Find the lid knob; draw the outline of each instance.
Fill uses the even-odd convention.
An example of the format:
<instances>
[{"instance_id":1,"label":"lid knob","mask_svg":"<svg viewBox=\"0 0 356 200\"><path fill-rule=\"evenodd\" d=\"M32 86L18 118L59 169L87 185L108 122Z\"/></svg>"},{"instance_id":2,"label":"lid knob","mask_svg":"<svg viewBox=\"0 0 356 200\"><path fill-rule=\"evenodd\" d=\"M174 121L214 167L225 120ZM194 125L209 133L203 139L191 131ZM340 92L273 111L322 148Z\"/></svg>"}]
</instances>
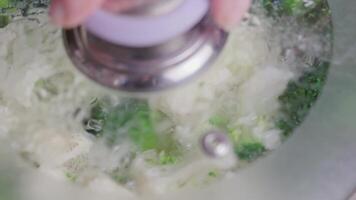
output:
<instances>
[{"instance_id":1,"label":"lid knob","mask_svg":"<svg viewBox=\"0 0 356 200\"><path fill-rule=\"evenodd\" d=\"M130 47L147 47L159 45L172 39L190 30L200 22L209 11L209 0L185 0L175 4L176 8L158 15L147 16L146 14L140 15L139 10L143 13L147 13L148 11L144 9L138 9L132 13L113 13L103 10L99 10L90 17L89 18L84 25L87 30L98 37L115 44ZM155 9L151 8L152 13L158 12L157 9L168 9L165 7L158 7Z\"/></svg>"}]
</instances>

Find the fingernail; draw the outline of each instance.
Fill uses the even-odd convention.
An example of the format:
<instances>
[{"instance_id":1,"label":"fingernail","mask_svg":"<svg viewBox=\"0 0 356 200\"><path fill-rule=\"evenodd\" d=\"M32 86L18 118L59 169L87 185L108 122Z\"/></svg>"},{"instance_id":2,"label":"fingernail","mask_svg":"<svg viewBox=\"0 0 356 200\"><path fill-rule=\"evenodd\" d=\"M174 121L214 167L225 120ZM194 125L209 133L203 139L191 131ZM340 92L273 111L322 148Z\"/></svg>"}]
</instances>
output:
<instances>
[{"instance_id":1,"label":"fingernail","mask_svg":"<svg viewBox=\"0 0 356 200\"><path fill-rule=\"evenodd\" d=\"M219 25L226 30L230 30L237 26L243 18L245 14L248 10L249 9L251 0L213 0L213 13L216 21L218 25Z\"/></svg>"},{"instance_id":2,"label":"fingernail","mask_svg":"<svg viewBox=\"0 0 356 200\"><path fill-rule=\"evenodd\" d=\"M58 1L53 3L51 8L50 9L50 14L49 12L51 19L52 17L53 22L57 24L58 25L62 25L65 20L65 9L63 3L60 1Z\"/></svg>"},{"instance_id":3,"label":"fingernail","mask_svg":"<svg viewBox=\"0 0 356 200\"><path fill-rule=\"evenodd\" d=\"M111 11L115 11L115 12L119 11L123 11L128 10L132 8L134 8L138 6L144 5L144 4L149 2L149 0L106 0L104 3L103 7L107 10Z\"/></svg>"}]
</instances>

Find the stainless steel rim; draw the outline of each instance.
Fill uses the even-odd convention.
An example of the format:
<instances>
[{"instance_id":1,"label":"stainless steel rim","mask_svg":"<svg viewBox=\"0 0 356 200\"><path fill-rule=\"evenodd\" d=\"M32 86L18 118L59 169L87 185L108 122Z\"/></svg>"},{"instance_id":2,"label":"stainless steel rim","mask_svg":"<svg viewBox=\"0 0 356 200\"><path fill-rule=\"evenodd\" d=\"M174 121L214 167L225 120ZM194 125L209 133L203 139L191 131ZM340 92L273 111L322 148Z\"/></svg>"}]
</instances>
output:
<instances>
[{"instance_id":1,"label":"stainless steel rim","mask_svg":"<svg viewBox=\"0 0 356 200\"><path fill-rule=\"evenodd\" d=\"M66 30L63 33L64 45L69 56L76 67L87 76L91 79L103 85L113 89L130 92L146 92L162 90L176 86L189 80L212 65L224 47L228 37L227 33L216 26L208 16L207 16L189 32L164 44L147 48L133 48L111 44L90 34L83 27L78 27L74 29Z\"/></svg>"}]
</instances>

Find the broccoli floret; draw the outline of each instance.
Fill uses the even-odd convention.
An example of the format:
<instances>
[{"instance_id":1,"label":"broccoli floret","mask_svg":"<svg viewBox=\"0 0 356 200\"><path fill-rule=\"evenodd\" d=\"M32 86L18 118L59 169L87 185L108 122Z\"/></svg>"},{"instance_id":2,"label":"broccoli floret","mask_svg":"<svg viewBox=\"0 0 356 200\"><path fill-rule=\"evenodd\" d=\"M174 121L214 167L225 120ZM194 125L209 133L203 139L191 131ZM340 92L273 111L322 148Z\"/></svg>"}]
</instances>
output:
<instances>
[{"instance_id":1,"label":"broccoli floret","mask_svg":"<svg viewBox=\"0 0 356 200\"><path fill-rule=\"evenodd\" d=\"M168 154L164 151L160 153L159 158L159 164L162 165L169 165L176 164L178 161L178 156L172 154Z\"/></svg>"},{"instance_id":2,"label":"broccoli floret","mask_svg":"<svg viewBox=\"0 0 356 200\"><path fill-rule=\"evenodd\" d=\"M291 15L295 15L300 13L301 12L305 11L303 0L284 0L280 1L280 8L282 12Z\"/></svg>"},{"instance_id":3,"label":"broccoli floret","mask_svg":"<svg viewBox=\"0 0 356 200\"><path fill-rule=\"evenodd\" d=\"M210 171L208 174L209 177L214 178L218 177L218 172L216 171Z\"/></svg>"},{"instance_id":4,"label":"broccoli floret","mask_svg":"<svg viewBox=\"0 0 356 200\"><path fill-rule=\"evenodd\" d=\"M129 133L130 138L134 141L135 144L139 146L141 150L145 150L154 149L158 146L158 137L155 131L154 124L150 115L150 109L147 103L139 103L135 105L132 106L137 106L137 110L136 111L132 113L132 118L133 120L128 131Z\"/></svg>"},{"instance_id":5,"label":"broccoli floret","mask_svg":"<svg viewBox=\"0 0 356 200\"><path fill-rule=\"evenodd\" d=\"M234 149L235 153L239 158L241 160L245 161L250 162L254 160L263 155L266 151L266 149L259 139L258 139L249 132L246 131L242 132L237 129L232 132L230 132L230 137L235 138L233 141L234 141Z\"/></svg>"},{"instance_id":6,"label":"broccoli floret","mask_svg":"<svg viewBox=\"0 0 356 200\"><path fill-rule=\"evenodd\" d=\"M281 105L281 110L282 114L276 125L283 131L283 135L286 137L290 135L296 127L300 125L307 115L319 96L324 85L326 81L329 67L329 63L325 62L321 62L320 64L316 65L312 71L306 73L296 82L290 82L286 90L279 98Z\"/></svg>"},{"instance_id":7,"label":"broccoli floret","mask_svg":"<svg viewBox=\"0 0 356 200\"><path fill-rule=\"evenodd\" d=\"M116 182L122 184L126 184L130 181L130 177L128 175L124 174L113 174L112 177Z\"/></svg>"},{"instance_id":8,"label":"broccoli floret","mask_svg":"<svg viewBox=\"0 0 356 200\"><path fill-rule=\"evenodd\" d=\"M250 143L244 143L240 144L235 147L235 152L241 160L247 161L249 162L254 160L263 155L266 150L262 143L256 142L252 142Z\"/></svg>"},{"instance_id":9,"label":"broccoli floret","mask_svg":"<svg viewBox=\"0 0 356 200\"><path fill-rule=\"evenodd\" d=\"M107 108L108 106L105 101L99 101L98 99L94 99L91 104L92 106L91 112L90 114L91 118L99 120L106 120L107 116L108 116L108 112Z\"/></svg>"},{"instance_id":10,"label":"broccoli floret","mask_svg":"<svg viewBox=\"0 0 356 200\"><path fill-rule=\"evenodd\" d=\"M229 129L228 126L229 121L225 118L217 115L209 119L210 124L222 130L226 131L234 145L235 153L239 158L239 159L250 162L254 160L263 155L263 154L266 150L263 144L252 135L251 134L248 130L244 130L243 126L238 128L233 129Z\"/></svg>"},{"instance_id":11,"label":"broccoli floret","mask_svg":"<svg viewBox=\"0 0 356 200\"><path fill-rule=\"evenodd\" d=\"M306 10L306 8L304 8L304 5L303 0L260 0L261 3L263 7L266 11L268 15L274 16L289 15L297 15Z\"/></svg>"},{"instance_id":12,"label":"broccoli floret","mask_svg":"<svg viewBox=\"0 0 356 200\"><path fill-rule=\"evenodd\" d=\"M66 173L65 174L65 175L69 181L74 183L74 181L75 183L78 177L75 175L69 172L68 172Z\"/></svg>"},{"instance_id":13,"label":"broccoli floret","mask_svg":"<svg viewBox=\"0 0 356 200\"><path fill-rule=\"evenodd\" d=\"M179 146L170 133L158 135L155 128L156 124L163 120L167 120L167 116L160 112L154 111L150 108L147 101L135 99L126 99L116 106L112 106L108 103L98 100L93 100L89 118L83 122L87 131L88 132L100 138L105 138L109 145L112 145L117 143L124 139L128 139L137 146L140 151L155 150L160 153L157 163L162 165L173 164L177 162L180 155L180 150Z\"/></svg>"},{"instance_id":14,"label":"broccoli floret","mask_svg":"<svg viewBox=\"0 0 356 200\"><path fill-rule=\"evenodd\" d=\"M313 1L309 3L304 1L305 0L260 0L260 2L262 6L266 11L266 13L270 16L278 17L281 16L292 16L297 17L304 21L306 21L304 20L310 21L310 15L314 15L318 16L317 18L313 18L319 20L321 16L329 15L330 14L330 10L328 4L326 0L313 0Z\"/></svg>"},{"instance_id":15,"label":"broccoli floret","mask_svg":"<svg viewBox=\"0 0 356 200\"><path fill-rule=\"evenodd\" d=\"M325 26L326 30L327 31L331 31L332 26L331 25L331 10L327 1L325 0L319 0L318 2L317 0L315 6L310 9L309 9L298 19L301 21L307 22L309 24L315 26L315 24L321 21L326 22L328 22L330 25Z\"/></svg>"},{"instance_id":16,"label":"broccoli floret","mask_svg":"<svg viewBox=\"0 0 356 200\"><path fill-rule=\"evenodd\" d=\"M0 8L8 8L10 3L10 0L0 0Z\"/></svg>"},{"instance_id":17,"label":"broccoli floret","mask_svg":"<svg viewBox=\"0 0 356 200\"><path fill-rule=\"evenodd\" d=\"M7 26L10 22L10 18L8 16L4 15L0 15L0 28L3 28Z\"/></svg>"},{"instance_id":18,"label":"broccoli floret","mask_svg":"<svg viewBox=\"0 0 356 200\"><path fill-rule=\"evenodd\" d=\"M36 95L38 99L43 101L47 101L51 99L51 97L55 96L59 94L59 90L56 85L55 83L48 79L39 79L39 80L35 82L33 91L35 95Z\"/></svg>"},{"instance_id":19,"label":"broccoli floret","mask_svg":"<svg viewBox=\"0 0 356 200\"><path fill-rule=\"evenodd\" d=\"M38 11L33 11L32 8L47 8L50 3L50 0L0 0L0 13L10 15L18 15L27 16L32 15L38 13Z\"/></svg>"},{"instance_id":20,"label":"broccoli floret","mask_svg":"<svg viewBox=\"0 0 356 200\"><path fill-rule=\"evenodd\" d=\"M301 124L318 98L325 83L330 63L318 61L318 58L315 58L315 61L310 71L305 73L298 81L290 82L288 85L286 90L279 98L281 105L281 111L282 115L277 119L276 126L283 131L283 136L287 137L293 132L295 128ZM326 37L331 38L332 36L332 26L330 9L327 0L314 0L312 5L307 5L301 0L261 0L262 5L270 16L292 16L296 17L297 21L305 25L310 26L317 30L321 34ZM327 53L331 54L331 47Z\"/></svg>"},{"instance_id":21,"label":"broccoli floret","mask_svg":"<svg viewBox=\"0 0 356 200\"><path fill-rule=\"evenodd\" d=\"M96 136L102 136L102 134L104 123L106 120L108 116L109 110L108 112L108 107L109 105L104 101L99 101L98 99L95 99L91 102L91 106L89 119L85 119L83 123L84 123L86 131Z\"/></svg>"},{"instance_id":22,"label":"broccoli floret","mask_svg":"<svg viewBox=\"0 0 356 200\"><path fill-rule=\"evenodd\" d=\"M147 102L142 100L126 99L116 106L110 106L110 104L97 100L92 103L92 108L90 114L90 119L86 121L86 129L88 132L100 137L104 137L108 142L110 144L114 144L124 137L129 137L133 143L137 145L141 151L152 149L158 146L158 138L155 132L154 125L150 114L151 112Z\"/></svg>"},{"instance_id":23,"label":"broccoli floret","mask_svg":"<svg viewBox=\"0 0 356 200\"><path fill-rule=\"evenodd\" d=\"M227 128L229 121L229 120L224 117L220 115L214 115L216 116L212 116L209 120L209 123L213 126L220 129L227 129Z\"/></svg>"}]
</instances>

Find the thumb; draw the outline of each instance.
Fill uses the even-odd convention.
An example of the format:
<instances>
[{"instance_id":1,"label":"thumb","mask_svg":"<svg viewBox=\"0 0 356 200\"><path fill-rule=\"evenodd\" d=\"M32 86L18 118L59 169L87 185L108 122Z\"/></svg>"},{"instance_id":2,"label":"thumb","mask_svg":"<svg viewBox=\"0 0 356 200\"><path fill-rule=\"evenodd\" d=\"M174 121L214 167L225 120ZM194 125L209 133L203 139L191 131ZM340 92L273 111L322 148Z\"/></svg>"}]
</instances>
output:
<instances>
[{"instance_id":1,"label":"thumb","mask_svg":"<svg viewBox=\"0 0 356 200\"><path fill-rule=\"evenodd\" d=\"M102 5L105 0L53 0L52 2L49 10L49 14L53 22L57 25L61 26L65 28L71 28L76 26L83 22L89 15Z\"/></svg>"}]
</instances>

